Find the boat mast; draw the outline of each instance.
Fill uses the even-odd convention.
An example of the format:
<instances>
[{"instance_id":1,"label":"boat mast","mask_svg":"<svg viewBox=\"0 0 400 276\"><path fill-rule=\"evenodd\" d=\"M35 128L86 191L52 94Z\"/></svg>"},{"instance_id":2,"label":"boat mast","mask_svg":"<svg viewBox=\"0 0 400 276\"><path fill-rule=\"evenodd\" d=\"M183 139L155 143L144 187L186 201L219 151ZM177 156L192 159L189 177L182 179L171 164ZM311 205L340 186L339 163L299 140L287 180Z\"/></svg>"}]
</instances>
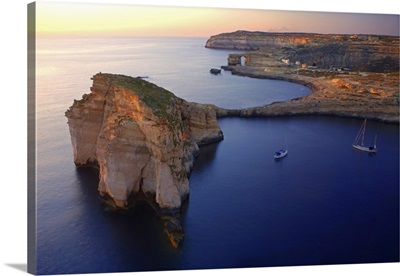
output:
<instances>
[{"instance_id":1,"label":"boat mast","mask_svg":"<svg viewBox=\"0 0 400 276\"><path fill-rule=\"evenodd\" d=\"M366 125L366 119L365 119L355 139L353 143L355 145L359 142L360 138L362 138L362 142L361 144L363 147L364 143L364 137Z\"/></svg>"},{"instance_id":2,"label":"boat mast","mask_svg":"<svg viewBox=\"0 0 400 276\"><path fill-rule=\"evenodd\" d=\"M364 140L366 125L366 119L365 119L363 124L362 135L362 141L361 145L364 146Z\"/></svg>"}]
</instances>

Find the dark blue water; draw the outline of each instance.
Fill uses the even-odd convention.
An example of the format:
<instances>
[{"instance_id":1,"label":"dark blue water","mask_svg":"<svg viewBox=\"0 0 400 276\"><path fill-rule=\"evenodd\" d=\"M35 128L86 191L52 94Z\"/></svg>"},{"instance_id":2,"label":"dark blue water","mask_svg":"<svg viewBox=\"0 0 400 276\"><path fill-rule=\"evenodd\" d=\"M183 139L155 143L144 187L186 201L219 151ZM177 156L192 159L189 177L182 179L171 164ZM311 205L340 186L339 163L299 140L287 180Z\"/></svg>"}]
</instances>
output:
<instances>
[{"instance_id":1,"label":"dark blue water","mask_svg":"<svg viewBox=\"0 0 400 276\"><path fill-rule=\"evenodd\" d=\"M185 226L188 232L188 237L195 255L204 256L206 261L216 267L245 266L262 266L351 263L398 261L399 226L398 126L369 123L371 132L383 134L380 143L380 152L374 156L352 150L351 142L360 120L344 119L325 117L300 117L295 118L255 119L222 119L220 123L226 137L222 143L204 148L195 168L191 181L191 194L185 219ZM289 152L287 157L279 161L273 160L273 152L280 148L282 133L285 133ZM193 243L204 250L197 250ZM207 255L207 247L213 256ZM197 225L192 229L191 224Z\"/></svg>"},{"instance_id":2,"label":"dark blue water","mask_svg":"<svg viewBox=\"0 0 400 276\"><path fill-rule=\"evenodd\" d=\"M263 119L224 118L219 121L226 138L222 141L202 148L190 179L190 197L182 209L185 239L181 248L177 250L171 248L159 220L149 206L141 205L127 213L113 214L105 212L100 205L97 191L98 173L95 169L75 168L67 125L63 114L73 100L88 92L90 85L89 77L99 71L149 76L152 81L192 100L205 96L210 103L227 103L228 107L241 107L243 98L255 96L250 105L257 105L268 98L273 102L284 94L289 98L299 96L307 90L297 85L238 77L227 74L216 76L209 74L209 67L225 63L227 52L204 49L205 41L185 39L162 42L155 40L136 43L107 44L103 41L44 42L38 56L38 103L37 258L39 274L82 273L211 268L381 262L399 261L399 127L394 125L368 121L366 140L372 142L377 132L379 153L373 155L353 150L351 146L363 120L327 117L287 117ZM272 156L282 145L284 139L289 150L288 156L278 162ZM171 52L179 53L179 62L172 66ZM170 80L180 72L180 82ZM276 86L279 90L268 90Z\"/></svg>"}]
</instances>

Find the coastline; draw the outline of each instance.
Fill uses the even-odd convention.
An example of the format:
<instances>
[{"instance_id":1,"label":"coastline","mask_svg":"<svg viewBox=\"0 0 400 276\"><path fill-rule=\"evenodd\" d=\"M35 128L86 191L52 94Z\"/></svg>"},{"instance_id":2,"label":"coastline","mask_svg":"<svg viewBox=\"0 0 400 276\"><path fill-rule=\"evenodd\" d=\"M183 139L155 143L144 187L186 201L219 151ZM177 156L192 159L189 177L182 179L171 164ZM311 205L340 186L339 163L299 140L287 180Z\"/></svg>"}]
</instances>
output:
<instances>
[{"instance_id":1,"label":"coastline","mask_svg":"<svg viewBox=\"0 0 400 276\"><path fill-rule=\"evenodd\" d=\"M303 85L311 89L311 94L303 97L256 107L234 110L215 107L218 116L277 116L300 115L329 115L356 118L365 118L390 123L399 124L399 71L398 58L399 50L398 46L399 36L355 35L296 33L277 33L242 31L211 36L204 47L208 48L229 49L238 49L243 50L243 54L229 54L227 58L227 66L220 66L226 71L230 71L234 75L246 77L287 81Z\"/></svg>"},{"instance_id":2,"label":"coastline","mask_svg":"<svg viewBox=\"0 0 400 276\"><path fill-rule=\"evenodd\" d=\"M300 115L325 115L355 118L365 118L380 121L387 123L399 124L399 105L398 88L399 78L398 73L370 73L348 74L328 74L321 71L307 71L295 68L283 67L267 68L251 66L221 66L226 71L230 71L234 75L254 78L280 80L291 82L303 85L311 89L311 94L301 97L282 102L276 102L262 106L240 109L227 109L213 106L218 117L233 117L235 116L248 117L287 116Z\"/></svg>"}]
</instances>

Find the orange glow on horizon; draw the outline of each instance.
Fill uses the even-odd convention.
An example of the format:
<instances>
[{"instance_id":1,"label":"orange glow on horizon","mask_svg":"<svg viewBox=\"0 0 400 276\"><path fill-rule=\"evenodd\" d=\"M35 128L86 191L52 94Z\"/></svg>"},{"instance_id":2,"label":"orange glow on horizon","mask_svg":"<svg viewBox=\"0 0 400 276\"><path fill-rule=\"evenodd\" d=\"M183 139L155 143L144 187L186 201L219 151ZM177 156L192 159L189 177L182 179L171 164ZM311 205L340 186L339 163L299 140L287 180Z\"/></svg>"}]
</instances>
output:
<instances>
[{"instance_id":1,"label":"orange glow on horizon","mask_svg":"<svg viewBox=\"0 0 400 276\"><path fill-rule=\"evenodd\" d=\"M94 36L162 36L207 37L221 33L239 30L275 32L300 32L350 34L382 34L399 35L399 28L398 23L399 15L385 15L315 12L281 11L223 8L204 8L130 5L116 4L87 4L47 2L36 2L36 28L38 36L83 36L87 37Z\"/></svg>"},{"instance_id":2,"label":"orange glow on horizon","mask_svg":"<svg viewBox=\"0 0 400 276\"><path fill-rule=\"evenodd\" d=\"M37 35L64 35L93 36L102 35L123 36L127 35L136 36L208 36L207 30L213 23L219 15L217 10L206 8L192 8L145 6L115 5L78 4L62 3L39 3L37 5Z\"/></svg>"}]
</instances>

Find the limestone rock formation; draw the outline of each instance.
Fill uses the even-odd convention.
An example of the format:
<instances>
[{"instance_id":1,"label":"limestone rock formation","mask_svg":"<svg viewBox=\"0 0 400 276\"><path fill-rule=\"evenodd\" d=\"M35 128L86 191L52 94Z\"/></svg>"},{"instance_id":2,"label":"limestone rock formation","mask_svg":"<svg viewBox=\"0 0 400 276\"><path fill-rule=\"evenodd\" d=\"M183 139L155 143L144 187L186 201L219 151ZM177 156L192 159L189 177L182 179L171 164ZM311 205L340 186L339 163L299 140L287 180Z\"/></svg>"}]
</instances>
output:
<instances>
[{"instance_id":1,"label":"limestone rock formation","mask_svg":"<svg viewBox=\"0 0 400 276\"><path fill-rule=\"evenodd\" d=\"M188 178L195 158L199 151L199 145L210 143L223 139L223 135L216 119L216 115L214 110L205 105L187 102L164 89L142 79L125 76L99 73L94 76L90 94L84 94L81 100L75 100L73 105L66 111L74 155L74 161L77 166L95 166L99 168L100 178L98 189L101 195L112 208L127 208L138 195L144 196L163 212L176 213L189 193L189 182Z\"/></svg>"},{"instance_id":2,"label":"limestone rock formation","mask_svg":"<svg viewBox=\"0 0 400 276\"><path fill-rule=\"evenodd\" d=\"M238 31L230 33L224 33L212 36L207 40L205 47L208 48L233 49L242 50L257 50L264 47L275 46L286 46L294 44L306 44L312 42L312 38L309 34L297 33L275 33L255 31L256 32L246 31Z\"/></svg>"},{"instance_id":3,"label":"limestone rock formation","mask_svg":"<svg viewBox=\"0 0 400 276\"><path fill-rule=\"evenodd\" d=\"M230 116L243 116L248 117L267 116L283 116L312 114L342 116L357 118L366 118L399 124L399 36L363 35L348 35L301 33L278 33L239 31L211 36L205 47L214 48L237 49L247 50L243 53L229 54L227 60L228 66L221 66L222 69L230 71L234 75L265 79L272 79L292 82L307 86L313 92L307 96L282 102L273 103L268 105L237 110L229 110L217 107L213 107L219 117ZM245 64L241 64L244 58Z\"/></svg>"},{"instance_id":4,"label":"limestone rock formation","mask_svg":"<svg viewBox=\"0 0 400 276\"><path fill-rule=\"evenodd\" d=\"M206 43L205 47L209 48L230 49L235 49L249 51L258 51L255 53L247 53L243 55L246 57L246 64L255 59L259 64L263 59L270 60L272 59L277 61L286 60L288 64L298 62L301 64L314 65L320 68L328 69L334 67L347 67L354 70L373 72L398 72L399 68L399 36L367 35L349 35L327 34L303 33L283 33L236 31L237 32L219 34L210 37Z\"/></svg>"}]
</instances>

